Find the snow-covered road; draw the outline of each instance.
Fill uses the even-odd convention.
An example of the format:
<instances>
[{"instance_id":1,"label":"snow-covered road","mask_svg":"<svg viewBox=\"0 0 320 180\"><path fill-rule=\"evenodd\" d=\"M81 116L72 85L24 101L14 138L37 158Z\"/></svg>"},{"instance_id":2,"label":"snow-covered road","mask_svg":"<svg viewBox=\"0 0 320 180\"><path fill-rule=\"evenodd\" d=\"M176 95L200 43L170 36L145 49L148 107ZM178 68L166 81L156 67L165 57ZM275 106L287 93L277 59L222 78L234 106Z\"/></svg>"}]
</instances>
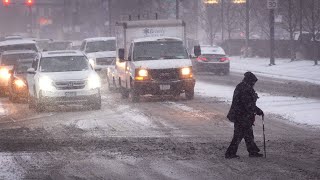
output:
<instances>
[{"instance_id":1,"label":"snow-covered road","mask_svg":"<svg viewBox=\"0 0 320 180\"><path fill-rule=\"evenodd\" d=\"M12 104L7 99L1 98L0 103L4 113L0 120L0 155L1 159L0 168L0 179L142 179L319 179L319 165L320 133L318 128L319 124L315 117L319 115L317 108L320 104L318 99L295 97L275 94L276 88L271 93L266 90L259 93L261 97L257 102L266 112L267 159L255 159L249 158L243 142L239 149L240 160L224 160L224 153L231 139L233 131L233 124L228 121L225 116L230 106L234 85L241 78L241 74L232 74L228 77L210 77L207 81L198 80L196 87L196 95L194 100L188 101L181 97L178 101L171 98L143 97L141 103L132 103L127 100L121 99L120 95L114 92L104 91L102 101L103 105L102 110L94 111L79 107L54 109L39 114L29 110L27 104ZM262 122L257 120L254 128L257 145L262 148ZM233 79L233 84L222 83L227 78ZM272 80L275 86L283 83ZM265 79L261 78L259 83L266 84Z\"/></svg>"}]
</instances>

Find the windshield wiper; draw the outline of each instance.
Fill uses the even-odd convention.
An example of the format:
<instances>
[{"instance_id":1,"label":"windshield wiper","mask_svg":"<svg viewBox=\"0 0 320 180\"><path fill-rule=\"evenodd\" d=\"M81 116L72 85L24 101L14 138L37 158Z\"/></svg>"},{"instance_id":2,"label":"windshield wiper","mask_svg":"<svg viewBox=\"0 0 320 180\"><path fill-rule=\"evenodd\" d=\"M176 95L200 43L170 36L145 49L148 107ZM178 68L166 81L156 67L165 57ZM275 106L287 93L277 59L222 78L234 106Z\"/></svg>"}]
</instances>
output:
<instances>
[{"instance_id":1,"label":"windshield wiper","mask_svg":"<svg viewBox=\"0 0 320 180\"><path fill-rule=\"evenodd\" d=\"M183 57L179 56L161 56L161 58L168 59L185 59Z\"/></svg>"},{"instance_id":2,"label":"windshield wiper","mask_svg":"<svg viewBox=\"0 0 320 180\"><path fill-rule=\"evenodd\" d=\"M141 60L153 60L158 58L150 56L148 56L150 57L146 56L140 56L142 57L137 57L134 59Z\"/></svg>"}]
</instances>

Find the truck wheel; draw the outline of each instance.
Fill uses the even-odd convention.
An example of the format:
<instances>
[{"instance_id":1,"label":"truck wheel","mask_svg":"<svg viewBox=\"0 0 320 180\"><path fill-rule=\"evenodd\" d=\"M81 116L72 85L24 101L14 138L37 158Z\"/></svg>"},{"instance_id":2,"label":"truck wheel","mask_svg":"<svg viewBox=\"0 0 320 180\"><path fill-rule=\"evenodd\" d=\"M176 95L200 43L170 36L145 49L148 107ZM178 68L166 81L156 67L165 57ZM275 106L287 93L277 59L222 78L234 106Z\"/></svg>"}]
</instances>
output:
<instances>
[{"instance_id":1,"label":"truck wheel","mask_svg":"<svg viewBox=\"0 0 320 180\"><path fill-rule=\"evenodd\" d=\"M190 88L192 89L186 89L185 91L185 95L186 99L190 100L194 98L194 88Z\"/></svg>"},{"instance_id":2,"label":"truck wheel","mask_svg":"<svg viewBox=\"0 0 320 180\"><path fill-rule=\"evenodd\" d=\"M129 91L125 88L122 87L120 91L121 91L121 95L123 99L127 99L129 96Z\"/></svg>"},{"instance_id":3,"label":"truck wheel","mask_svg":"<svg viewBox=\"0 0 320 180\"><path fill-rule=\"evenodd\" d=\"M131 92L131 100L134 104L135 103L140 101L140 96L139 92L136 91L138 90L132 89Z\"/></svg>"}]
</instances>

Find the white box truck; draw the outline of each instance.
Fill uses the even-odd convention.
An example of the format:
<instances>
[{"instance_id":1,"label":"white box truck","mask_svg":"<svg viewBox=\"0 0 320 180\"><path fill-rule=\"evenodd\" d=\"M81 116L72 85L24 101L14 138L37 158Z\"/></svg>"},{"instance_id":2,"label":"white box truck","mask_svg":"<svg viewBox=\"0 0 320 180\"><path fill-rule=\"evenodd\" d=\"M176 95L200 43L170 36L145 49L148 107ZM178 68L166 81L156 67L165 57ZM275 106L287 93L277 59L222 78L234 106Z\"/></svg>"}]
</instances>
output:
<instances>
[{"instance_id":1,"label":"white box truck","mask_svg":"<svg viewBox=\"0 0 320 180\"><path fill-rule=\"evenodd\" d=\"M186 99L192 99L194 96L194 91L195 81L192 70L192 63L185 47L186 42L185 23L181 20L143 20L139 21L130 21L118 23L117 24L120 28L118 40L120 45L122 40L122 48L118 48L118 55L116 63L117 77L117 85L120 89L123 98L127 98L131 96L133 102L139 101L141 95L151 94L152 95L167 95L180 96L181 93L185 93Z\"/></svg>"}]
</instances>

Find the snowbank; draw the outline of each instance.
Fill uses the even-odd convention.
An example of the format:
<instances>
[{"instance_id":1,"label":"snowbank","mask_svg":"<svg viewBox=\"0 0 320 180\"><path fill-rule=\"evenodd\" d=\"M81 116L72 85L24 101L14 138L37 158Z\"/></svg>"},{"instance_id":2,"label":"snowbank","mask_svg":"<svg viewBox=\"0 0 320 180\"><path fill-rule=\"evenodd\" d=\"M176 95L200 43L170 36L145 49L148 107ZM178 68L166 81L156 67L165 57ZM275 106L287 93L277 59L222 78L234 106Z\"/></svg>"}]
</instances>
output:
<instances>
[{"instance_id":1,"label":"snowbank","mask_svg":"<svg viewBox=\"0 0 320 180\"><path fill-rule=\"evenodd\" d=\"M275 61L276 65L272 66L269 66L270 60L267 58L250 58L230 57L231 61L230 65L232 71L244 73L244 72L249 71L253 72L258 75L270 77L276 77L276 78L292 80L303 81L318 84L320 84L320 65L314 67L314 61L299 60L291 62L289 59L276 59Z\"/></svg>"},{"instance_id":2,"label":"snowbank","mask_svg":"<svg viewBox=\"0 0 320 180\"><path fill-rule=\"evenodd\" d=\"M266 114L269 113L278 114L291 121L301 124L316 126L320 126L320 119L319 121L320 113L320 102L319 100L303 98L295 97L278 96L274 96L269 94L258 92L260 98L257 103L258 106L263 109ZM216 97L220 99L224 100L231 104L233 95L234 87L210 84L201 81L197 81L195 90L198 95L208 97Z\"/></svg>"}]
</instances>

